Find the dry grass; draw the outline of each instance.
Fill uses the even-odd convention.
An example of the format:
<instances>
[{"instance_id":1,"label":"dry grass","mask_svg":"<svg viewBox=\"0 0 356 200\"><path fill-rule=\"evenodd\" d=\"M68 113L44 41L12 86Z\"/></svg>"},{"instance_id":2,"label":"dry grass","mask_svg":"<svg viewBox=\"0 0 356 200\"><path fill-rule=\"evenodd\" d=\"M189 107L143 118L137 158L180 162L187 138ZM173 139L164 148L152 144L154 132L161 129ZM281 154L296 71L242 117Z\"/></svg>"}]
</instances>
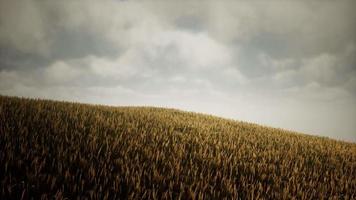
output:
<instances>
[{"instance_id":1,"label":"dry grass","mask_svg":"<svg viewBox=\"0 0 356 200\"><path fill-rule=\"evenodd\" d=\"M190 113L169 109L129 107L110 107L17 98L0 96L0 199L14 198L57 199L67 198L74 199L78 197L92 199L265 199L356 199L356 144L336 141L331 139L309 136L205 115Z\"/></svg>"}]
</instances>

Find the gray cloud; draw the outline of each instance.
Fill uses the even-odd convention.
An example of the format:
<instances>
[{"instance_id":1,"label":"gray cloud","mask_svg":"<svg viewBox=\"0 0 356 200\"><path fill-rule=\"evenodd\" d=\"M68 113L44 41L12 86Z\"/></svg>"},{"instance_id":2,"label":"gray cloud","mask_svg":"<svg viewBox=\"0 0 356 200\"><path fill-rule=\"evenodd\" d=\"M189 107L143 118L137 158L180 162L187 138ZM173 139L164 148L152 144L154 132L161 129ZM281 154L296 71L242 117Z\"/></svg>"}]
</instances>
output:
<instances>
[{"instance_id":1,"label":"gray cloud","mask_svg":"<svg viewBox=\"0 0 356 200\"><path fill-rule=\"evenodd\" d=\"M273 1L268 3L259 1L194 1L183 3L176 1L106 1L102 2L90 1L25 1L12 1L0 0L0 93L4 94L117 105L147 105L172 107L220 115L227 117L342 139L356 141L356 128L353 122L356 117L356 62L355 58L356 34L354 1Z\"/></svg>"}]
</instances>

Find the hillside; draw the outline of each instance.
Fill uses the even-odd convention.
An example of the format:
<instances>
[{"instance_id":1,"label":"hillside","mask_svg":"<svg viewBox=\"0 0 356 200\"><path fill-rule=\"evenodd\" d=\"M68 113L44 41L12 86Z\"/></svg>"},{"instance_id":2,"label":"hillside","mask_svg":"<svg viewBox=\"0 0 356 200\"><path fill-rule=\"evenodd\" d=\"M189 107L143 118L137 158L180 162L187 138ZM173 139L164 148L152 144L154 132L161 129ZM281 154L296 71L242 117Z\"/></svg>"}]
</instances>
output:
<instances>
[{"instance_id":1,"label":"hillside","mask_svg":"<svg viewBox=\"0 0 356 200\"><path fill-rule=\"evenodd\" d=\"M356 144L343 142L325 138L305 135L257 125L171 109L140 107L112 107L43 100L35 100L0 96L0 199L17 199L26 198L60 199L65 198L74 199L78 196L98 199L224 199L290 199L294 196L298 199L356 199Z\"/></svg>"}]
</instances>

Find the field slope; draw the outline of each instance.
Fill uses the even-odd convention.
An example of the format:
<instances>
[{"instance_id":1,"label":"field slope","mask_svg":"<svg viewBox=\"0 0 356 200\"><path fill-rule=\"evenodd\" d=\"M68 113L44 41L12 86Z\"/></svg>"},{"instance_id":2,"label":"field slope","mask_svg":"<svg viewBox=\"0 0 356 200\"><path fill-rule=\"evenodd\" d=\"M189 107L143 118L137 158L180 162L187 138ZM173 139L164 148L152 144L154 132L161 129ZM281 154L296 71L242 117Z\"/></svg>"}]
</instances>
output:
<instances>
[{"instance_id":1,"label":"field slope","mask_svg":"<svg viewBox=\"0 0 356 200\"><path fill-rule=\"evenodd\" d=\"M339 199L356 199L356 144L337 141L331 139L311 136L205 115L186 112L170 109L139 107L113 107L41 100L35 100L0 96L0 199L25 199L33 197L37 199L60 199L64 198L75 199L79 196L84 198L95 199L266 199L320 199L324 198Z\"/></svg>"}]
</instances>

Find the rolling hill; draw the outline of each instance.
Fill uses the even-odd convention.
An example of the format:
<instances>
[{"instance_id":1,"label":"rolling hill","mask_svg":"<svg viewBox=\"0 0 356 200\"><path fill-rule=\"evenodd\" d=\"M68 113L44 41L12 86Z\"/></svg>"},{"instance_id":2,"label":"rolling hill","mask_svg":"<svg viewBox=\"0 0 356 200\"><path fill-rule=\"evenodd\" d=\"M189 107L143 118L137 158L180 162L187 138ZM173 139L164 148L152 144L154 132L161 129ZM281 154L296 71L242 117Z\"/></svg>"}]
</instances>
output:
<instances>
[{"instance_id":1,"label":"rolling hill","mask_svg":"<svg viewBox=\"0 0 356 200\"><path fill-rule=\"evenodd\" d=\"M0 96L0 199L61 199L65 198L74 199L78 197L92 199L293 199L356 199L356 144L303 134L205 115L171 109L144 107L114 107Z\"/></svg>"}]
</instances>

